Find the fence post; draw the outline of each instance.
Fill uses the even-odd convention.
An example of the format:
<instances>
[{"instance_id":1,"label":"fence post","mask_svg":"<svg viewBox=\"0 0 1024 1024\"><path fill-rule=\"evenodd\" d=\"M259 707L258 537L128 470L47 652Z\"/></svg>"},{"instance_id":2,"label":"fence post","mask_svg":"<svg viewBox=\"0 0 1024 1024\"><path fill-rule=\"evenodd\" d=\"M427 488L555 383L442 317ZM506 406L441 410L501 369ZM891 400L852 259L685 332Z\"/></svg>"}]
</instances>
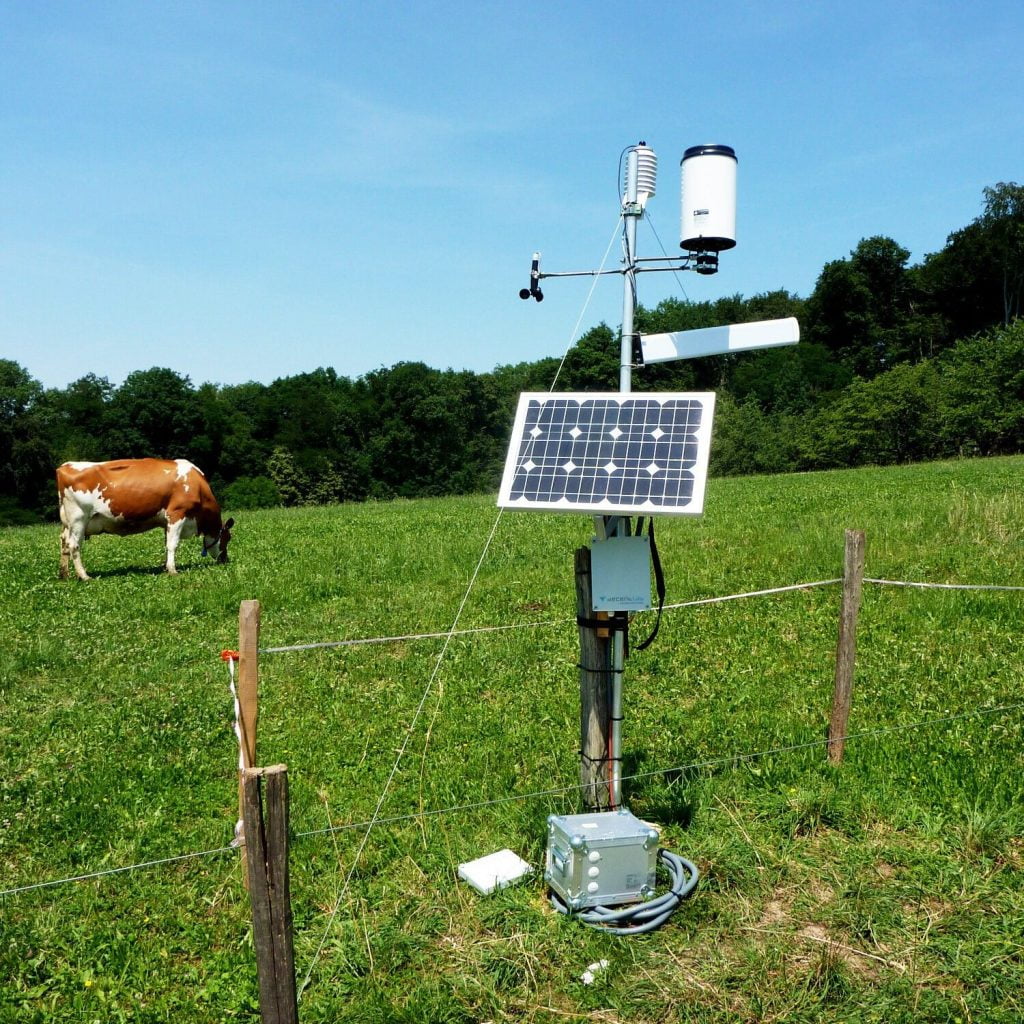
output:
<instances>
[{"instance_id":1,"label":"fence post","mask_svg":"<svg viewBox=\"0 0 1024 1024\"><path fill-rule=\"evenodd\" d=\"M277 765L272 767L243 770L243 815L254 939L259 985L262 1024L298 1024L289 879L288 846L288 790L286 765Z\"/></svg>"},{"instance_id":2,"label":"fence post","mask_svg":"<svg viewBox=\"0 0 1024 1024\"><path fill-rule=\"evenodd\" d=\"M579 624L580 650L580 770L581 790L586 807L591 810L606 810L610 808L608 745L608 731L610 720L608 636L600 636L597 629ZM575 550L575 570L577 613L579 619L592 621L596 617L592 606L591 551L588 546Z\"/></svg>"},{"instance_id":3,"label":"fence post","mask_svg":"<svg viewBox=\"0 0 1024 1024\"><path fill-rule=\"evenodd\" d=\"M851 704L856 652L856 630L861 598L865 559L865 531L847 529L845 533L845 544L842 601L837 645L834 690L831 716L828 734L828 756L831 763L838 764L842 760Z\"/></svg>"},{"instance_id":4,"label":"fence post","mask_svg":"<svg viewBox=\"0 0 1024 1024\"><path fill-rule=\"evenodd\" d=\"M239 787L239 817L244 819L243 771L256 765L256 741L258 710L258 660L260 621L260 606L257 600L247 600L240 603L239 618L239 651L238 674L239 724L241 736ZM246 841L244 831L239 841L244 885L249 886L249 876L246 864Z\"/></svg>"}]
</instances>

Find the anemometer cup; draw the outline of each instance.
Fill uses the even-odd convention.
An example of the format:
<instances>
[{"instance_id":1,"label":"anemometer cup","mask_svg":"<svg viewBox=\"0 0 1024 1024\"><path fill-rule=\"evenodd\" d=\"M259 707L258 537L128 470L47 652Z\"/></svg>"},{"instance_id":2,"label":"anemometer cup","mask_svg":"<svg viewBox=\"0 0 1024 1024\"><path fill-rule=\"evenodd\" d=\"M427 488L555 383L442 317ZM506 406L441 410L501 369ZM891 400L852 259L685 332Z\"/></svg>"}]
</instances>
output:
<instances>
[{"instance_id":1,"label":"anemometer cup","mask_svg":"<svg viewBox=\"0 0 1024 1024\"><path fill-rule=\"evenodd\" d=\"M532 297L539 303L543 300L543 294L539 286L539 281L541 277L540 268L540 252L535 252L532 257L530 275L530 282L528 287L520 290L519 296L522 300L526 300Z\"/></svg>"}]
</instances>

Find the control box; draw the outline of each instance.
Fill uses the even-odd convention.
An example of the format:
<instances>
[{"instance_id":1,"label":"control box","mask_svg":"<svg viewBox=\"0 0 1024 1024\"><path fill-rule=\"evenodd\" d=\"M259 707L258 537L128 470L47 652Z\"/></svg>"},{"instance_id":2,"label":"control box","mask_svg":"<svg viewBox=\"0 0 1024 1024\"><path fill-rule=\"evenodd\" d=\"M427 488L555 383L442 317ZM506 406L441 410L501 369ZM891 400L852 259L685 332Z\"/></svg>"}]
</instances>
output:
<instances>
[{"instance_id":1,"label":"control box","mask_svg":"<svg viewBox=\"0 0 1024 1024\"><path fill-rule=\"evenodd\" d=\"M549 817L545 880L571 910L579 910L594 906L608 906L640 902L653 897L656 884L656 867L660 836L657 829L635 817L626 807L615 811Z\"/></svg>"}]
</instances>

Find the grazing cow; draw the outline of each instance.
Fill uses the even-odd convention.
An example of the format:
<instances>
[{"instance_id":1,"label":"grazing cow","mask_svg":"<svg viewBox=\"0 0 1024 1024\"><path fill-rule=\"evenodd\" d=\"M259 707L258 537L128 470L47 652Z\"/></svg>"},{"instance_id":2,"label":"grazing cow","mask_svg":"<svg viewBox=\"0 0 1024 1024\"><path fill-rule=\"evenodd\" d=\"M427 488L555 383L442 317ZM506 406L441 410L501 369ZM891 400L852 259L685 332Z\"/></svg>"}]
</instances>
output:
<instances>
[{"instance_id":1,"label":"grazing cow","mask_svg":"<svg viewBox=\"0 0 1024 1024\"><path fill-rule=\"evenodd\" d=\"M81 560L81 545L89 536L100 533L126 535L163 527L166 537L166 570L175 575L175 552L180 539L201 535L203 555L212 555L220 562L227 562L227 547L234 519L222 523L220 508L202 472L185 459L165 460L146 458L93 463L68 461L56 470L60 517L62 524L60 578L67 578L69 559L73 561L77 576L83 580L89 579Z\"/></svg>"}]
</instances>

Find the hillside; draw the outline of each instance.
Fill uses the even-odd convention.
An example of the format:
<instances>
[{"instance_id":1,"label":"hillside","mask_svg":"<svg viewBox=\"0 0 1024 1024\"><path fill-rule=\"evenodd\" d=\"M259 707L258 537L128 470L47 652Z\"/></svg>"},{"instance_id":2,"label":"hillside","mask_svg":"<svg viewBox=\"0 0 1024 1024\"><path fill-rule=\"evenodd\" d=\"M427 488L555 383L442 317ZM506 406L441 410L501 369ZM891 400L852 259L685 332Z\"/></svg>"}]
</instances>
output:
<instances>
[{"instance_id":1,"label":"hillside","mask_svg":"<svg viewBox=\"0 0 1024 1024\"><path fill-rule=\"evenodd\" d=\"M236 646L239 601L261 601L263 647L398 636L406 640L262 655L259 761L288 763L292 789L292 888L302 1020L603 1021L1013 1021L1024 1013L1020 936L1023 930L1020 591L935 591L866 584L850 737L843 765L830 768L823 755L839 600L834 585L668 611L657 643L626 663L626 794L635 811L661 824L666 845L699 863L701 886L663 929L641 941L600 936L552 913L539 878L485 900L455 881L456 864L506 846L540 865L546 815L575 809L578 635L573 620L572 550L591 535L586 517L508 513L499 520L488 496L278 509L240 515L230 565L204 566L194 542L182 548L177 579L160 574L160 535L91 539L85 553L94 582L58 582L55 526L0 529L0 858L4 891L0 938L0 1020L252 1020L257 992L246 901L230 840L237 810L231 703L221 649ZM846 526L867 530L869 578L1024 586L1020 456L713 481L703 518L658 524L671 604L837 577ZM12 892L28 885L194 853L203 855L78 882ZM458 629L518 624L524 628L415 640L450 628L479 562ZM588 963L609 960L592 986L579 981ZM381 825L364 830L384 792Z\"/></svg>"}]
</instances>

